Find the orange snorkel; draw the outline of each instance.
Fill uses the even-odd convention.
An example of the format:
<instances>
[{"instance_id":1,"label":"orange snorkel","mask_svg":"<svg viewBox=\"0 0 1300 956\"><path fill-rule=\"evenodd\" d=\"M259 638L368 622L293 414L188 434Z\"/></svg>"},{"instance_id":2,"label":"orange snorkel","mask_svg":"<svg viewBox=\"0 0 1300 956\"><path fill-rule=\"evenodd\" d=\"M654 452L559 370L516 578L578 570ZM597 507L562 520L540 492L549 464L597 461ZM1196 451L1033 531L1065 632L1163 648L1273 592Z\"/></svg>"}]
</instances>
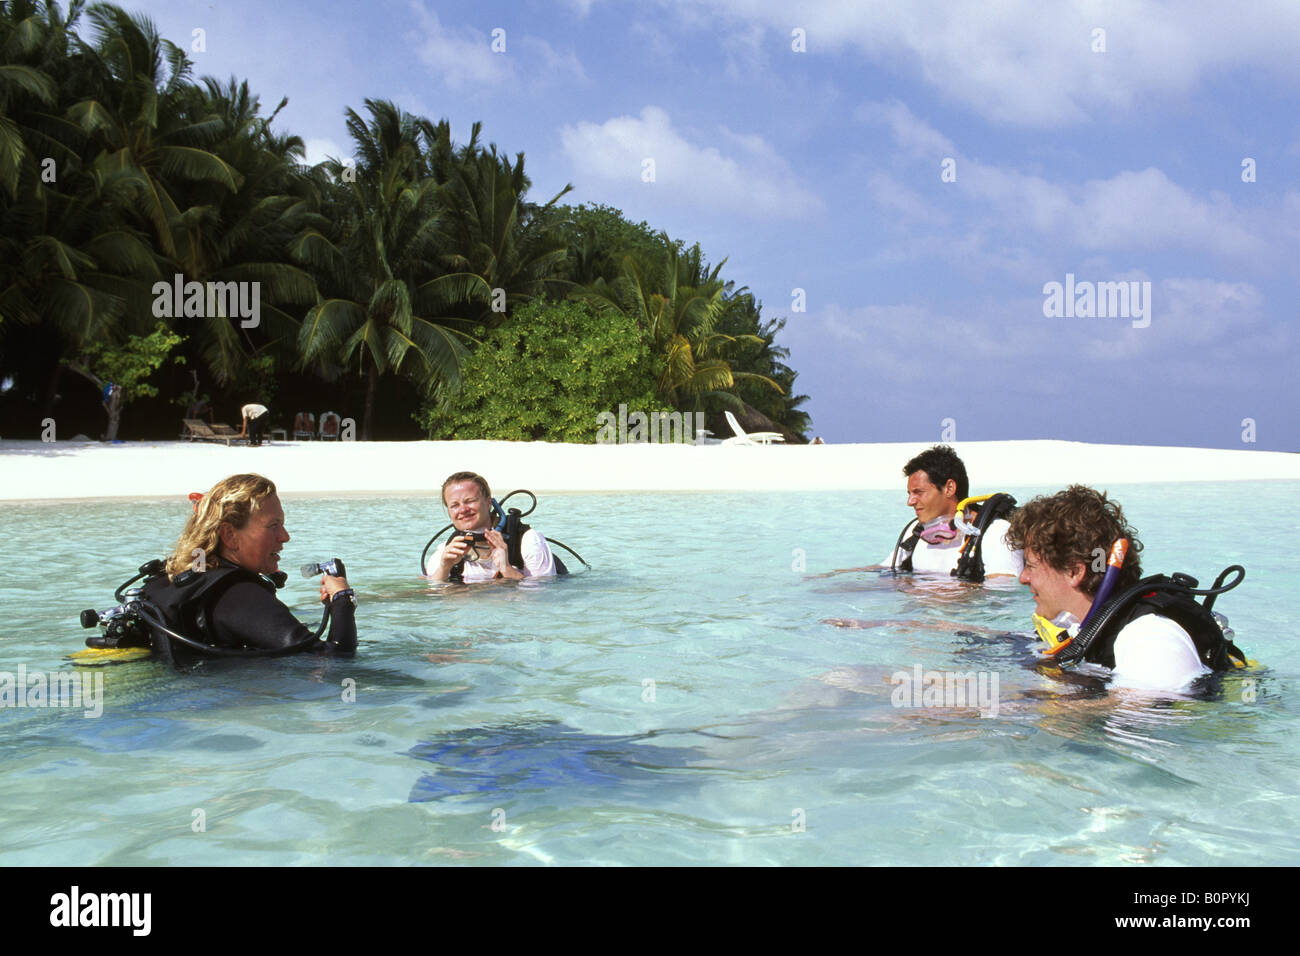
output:
<instances>
[{"instance_id":1,"label":"orange snorkel","mask_svg":"<svg viewBox=\"0 0 1300 956\"><path fill-rule=\"evenodd\" d=\"M1081 630L1109 598L1116 585L1120 571L1126 558L1129 543L1128 539L1121 537L1114 542L1110 552L1106 572L1088 613L1080 624Z\"/></svg>"}]
</instances>

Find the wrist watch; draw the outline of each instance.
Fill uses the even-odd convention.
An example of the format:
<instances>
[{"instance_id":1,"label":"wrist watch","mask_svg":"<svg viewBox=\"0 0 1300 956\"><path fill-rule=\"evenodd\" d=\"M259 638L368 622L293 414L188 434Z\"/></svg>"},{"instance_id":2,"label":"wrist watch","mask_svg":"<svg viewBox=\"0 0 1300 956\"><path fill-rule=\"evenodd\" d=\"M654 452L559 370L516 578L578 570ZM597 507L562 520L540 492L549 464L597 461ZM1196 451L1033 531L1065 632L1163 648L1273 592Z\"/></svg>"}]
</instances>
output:
<instances>
[{"instance_id":1,"label":"wrist watch","mask_svg":"<svg viewBox=\"0 0 1300 956\"><path fill-rule=\"evenodd\" d=\"M355 592L353 588L349 587L335 592L331 599L331 603L340 596L346 596L354 608L357 606L357 600Z\"/></svg>"}]
</instances>

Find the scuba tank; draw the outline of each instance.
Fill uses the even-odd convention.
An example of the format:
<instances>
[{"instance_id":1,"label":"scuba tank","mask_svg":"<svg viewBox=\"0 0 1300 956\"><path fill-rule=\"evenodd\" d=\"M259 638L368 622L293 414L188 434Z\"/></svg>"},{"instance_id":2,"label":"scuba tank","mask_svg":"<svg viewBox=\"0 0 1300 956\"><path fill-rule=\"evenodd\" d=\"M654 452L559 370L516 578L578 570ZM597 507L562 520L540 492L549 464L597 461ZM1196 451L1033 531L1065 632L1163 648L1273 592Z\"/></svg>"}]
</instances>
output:
<instances>
[{"instance_id":1,"label":"scuba tank","mask_svg":"<svg viewBox=\"0 0 1300 956\"><path fill-rule=\"evenodd\" d=\"M195 656L246 657L282 656L300 651L319 641L330 620L330 603L324 606L320 626L313 635L287 647L274 649L222 647L197 639L192 635L207 636L206 611L219 593L234 583L251 580L271 590L283 587L288 576L280 571L269 578L226 564L201 572L190 569L169 579L163 560L155 559L139 567L138 572L117 588L114 595L119 604L104 611L84 609L79 616L83 629L101 627L101 632L86 638L87 649L68 656L79 664L115 663L145 658L153 653L180 670L185 659ZM320 573L345 576L343 561L335 557L327 562L302 566L304 578ZM143 578L143 584L131 587Z\"/></svg>"}]
</instances>

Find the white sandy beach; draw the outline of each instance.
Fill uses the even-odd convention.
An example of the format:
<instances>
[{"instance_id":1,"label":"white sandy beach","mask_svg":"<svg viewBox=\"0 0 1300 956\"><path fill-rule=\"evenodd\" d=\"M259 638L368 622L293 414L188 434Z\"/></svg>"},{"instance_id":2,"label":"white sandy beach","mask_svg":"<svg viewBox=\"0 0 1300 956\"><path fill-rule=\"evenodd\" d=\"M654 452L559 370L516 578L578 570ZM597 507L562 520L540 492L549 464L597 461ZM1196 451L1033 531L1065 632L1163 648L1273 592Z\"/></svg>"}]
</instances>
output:
<instances>
[{"instance_id":1,"label":"white sandy beach","mask_svg":"<svg viewBox=\"0 0 1300 956\"><path fill-rule=\"evenodd\" d=\"M902 463L934 442L785 446L588 445L483 441L457 442L279 442L256 448L175 441L125 443L0 441L0 501L179 496L206 489L230 474L254 470L271 478L285 496L354 493L431 493L454 470L474 470L486 476L495 489L529 488L537 492L902 489ZM1300 454L1262 451L1106 445L1053 441L954 442L967 465L973 493L1025 486L1054 490L1076 481L1099 486L1157 482L1300 479Z\"/></svg>"}]
</instances>

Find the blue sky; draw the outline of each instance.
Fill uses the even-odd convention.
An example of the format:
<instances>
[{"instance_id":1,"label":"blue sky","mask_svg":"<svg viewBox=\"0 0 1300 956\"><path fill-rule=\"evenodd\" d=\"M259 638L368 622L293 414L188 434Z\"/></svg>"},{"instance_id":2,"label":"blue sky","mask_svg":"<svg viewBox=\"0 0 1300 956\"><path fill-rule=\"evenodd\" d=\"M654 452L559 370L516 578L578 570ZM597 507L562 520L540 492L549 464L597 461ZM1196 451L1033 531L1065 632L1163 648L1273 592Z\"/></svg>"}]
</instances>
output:
<instances>
[{"instance_id":1,"label":"blue sky","mask_svg":"<svg viewBox=\"0 0 1300 956\"><path fill-rule=\"evenodd\" d=\"M189 48L201 28L207 50L191 53L197 75L246 77L268 107L289 96L277 125L306 139L311 160L351 153L341 114L369 96L451 124L459 141L479 119L486 140L525 156L537 201L573 184L566 202L604 202L728 261L723 274L759 295L765 318L788 317L784 338L817 433L829 441L938 441L946 424L960 441L1029 438L1300 451L1294 318L1300 297L1294 261L1300 242L1299 4L1291 2L976 2L792 3L779 0L522 0L514 3L383 0L372 3L140 0L123 6L151 17L166 37ZM1149 325L1118 315L1071 318L1044 315L1044 286L1084 281L1150 283ZM644 160L654 159L654 182L643 182ZM1253 160L1254 182L1242 181L1246 159Z\"/></svg>"}]
</instances>

